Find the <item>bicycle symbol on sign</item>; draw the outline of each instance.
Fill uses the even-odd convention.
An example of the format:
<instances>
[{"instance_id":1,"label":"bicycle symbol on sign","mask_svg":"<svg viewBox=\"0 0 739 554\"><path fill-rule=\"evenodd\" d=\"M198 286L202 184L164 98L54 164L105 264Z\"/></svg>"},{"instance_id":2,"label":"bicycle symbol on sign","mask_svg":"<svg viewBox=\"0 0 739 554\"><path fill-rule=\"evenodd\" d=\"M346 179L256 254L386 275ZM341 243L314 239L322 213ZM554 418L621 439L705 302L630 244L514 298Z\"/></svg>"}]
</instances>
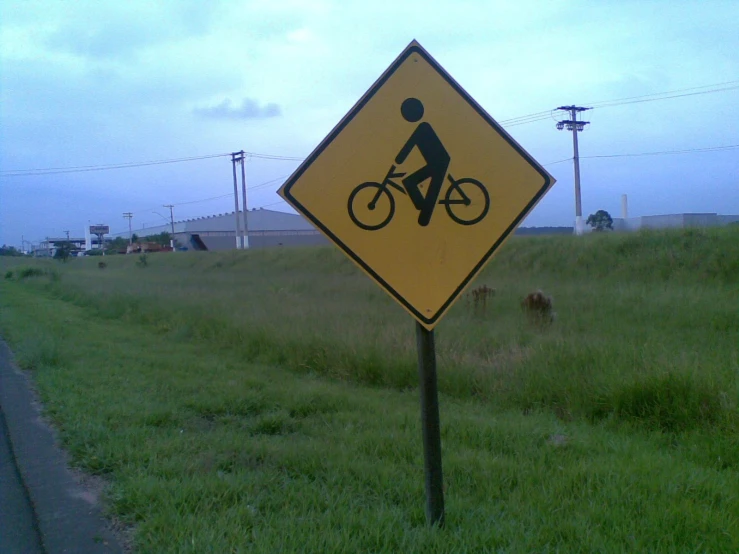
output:
<instances>
[{"instance_id":1,"label":"bicycle symbol on sign","mask_svg":"<svg viewBox=\"0 0 739 554\"><path fill-rule=\"evenodd\" d=\"M429 123L421 122L396 157L395 162L381 182L368 181L355 187L348 198L348 213L354 224L363 229L371 231L383 228L390 222L395 213L395 200L392 189L409 196L414 206L419 212L418 224L422 226L428 226L436 205L444 205L447 213L452 220L461 225L473 225L484 219L490 209L490 198L487 190L481 182L472 178L454 179L452 175L447 173L450 157L437 135ZM396 171L397 164L402 164L415 146L426 160L426 165L409 175ZM401 113L406 121L417 122L422 118L424 110L423 105L418 99L408 98L401 104ZM450 184L443 198L439 199L445 176ZM425 195L421 192L419 184L430 178L428 190ZM392 180L402 178L402 186Z\"/></svg>"}]
</instances>

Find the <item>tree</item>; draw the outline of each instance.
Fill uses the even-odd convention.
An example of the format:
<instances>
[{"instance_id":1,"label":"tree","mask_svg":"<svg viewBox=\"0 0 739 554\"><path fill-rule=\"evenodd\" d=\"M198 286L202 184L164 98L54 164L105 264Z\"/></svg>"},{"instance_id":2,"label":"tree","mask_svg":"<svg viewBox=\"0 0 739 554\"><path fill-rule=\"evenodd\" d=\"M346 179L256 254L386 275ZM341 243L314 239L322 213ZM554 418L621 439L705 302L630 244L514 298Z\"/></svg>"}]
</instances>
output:
<instances>
[{"instance_id":1,"label":"tree","mask_svg":"<svg viewBox=\"0 0 739 554\"><path fill-rule=\"evenodd\" d=\"M70 255L72 248L72 244L69 242L64 242L57 247L54 256L55 259L60 259L64 262L66 262Z\"/></svg>"},{"instance_id":2,"label":"tree","mask_svg":"<svg viewBox=\"0 0 739 554\"><path fill-rule=\"evenodd\" d=\"M0 256L23 256L22 252L21 252L14 247L12 246L3 245L0 249Z\"/></svg>"},{"instance_id":3,"label":"tree","mask_svg":"<svg viewBox=\"0 0 739 554\"><path fill-rule=\"evenodd\" d=\"M613 229L613 222L612 218L608 212L604 210L599 210L594 214L590 214L586 222L586 223L592 227L594 231L601 232L607 229Z\"/></svg>"},{"instance_id":4,"label":"tree","mask_svg":"<svg viewBox=\"0 0 739 554\"><path fill-rule=\"evenodd\" d=\"M160 245L165 247L170 245L170 241L171 237L169 232L161 232L161 233L144 237L145 242L152 242Z\"/></svg>"},{"instance_id":5,"label":"tree","mask_svg":"<svg viewBox=\"0 0 739 554\"><path fill-rule=\"evenodd\" d=\"M111 254L116 254L120 251L125 251L129 243L127 237L121 237L119 236L110 241L107 245L105 251L106 255Z\"/></svg>"},{"instance_id":6,"label":"tree","mask_svg":"<svg viewBox=\"0 0 739 554\"><path fill-rule=\"evenodd\" d=\"M131 237L131 242L134 243L138 242L139 238L137 234L135 233L133 233Z\"/></svg>"}]
</instances>

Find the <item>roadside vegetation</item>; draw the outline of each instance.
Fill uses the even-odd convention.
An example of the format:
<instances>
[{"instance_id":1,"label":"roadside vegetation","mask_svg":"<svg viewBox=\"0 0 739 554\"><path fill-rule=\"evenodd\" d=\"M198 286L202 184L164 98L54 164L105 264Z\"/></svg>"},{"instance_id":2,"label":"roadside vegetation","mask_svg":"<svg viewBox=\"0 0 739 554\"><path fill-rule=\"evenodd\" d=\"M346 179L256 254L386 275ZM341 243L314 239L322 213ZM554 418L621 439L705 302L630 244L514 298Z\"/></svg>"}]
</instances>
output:
<instances>
[{"instance_id":1,"label":"roadside vegetation","mask_svg":"<svg viewBox=\"0 0 739 554\"><path fill-rule=\"evenodd\" d=\"M151 254L144 265L136 256L106 256L104 272L95 259L70 259L67 263L7 257L0 262L0 333L11 343L22 366L32 370L47 411L80 469L106 477L110 514L132 528L139 552L349 552L624 552L739 551L739 228L511 239L472 286L492 290L482 310L471 294L460 300L436 329L448 526L442 530L426 529L413 320L336 250L331 247L214 253L184 252ZM522 308L522 299L540 289L553 300L554 321L533 321Z\"/></svg>"}]
</instances>

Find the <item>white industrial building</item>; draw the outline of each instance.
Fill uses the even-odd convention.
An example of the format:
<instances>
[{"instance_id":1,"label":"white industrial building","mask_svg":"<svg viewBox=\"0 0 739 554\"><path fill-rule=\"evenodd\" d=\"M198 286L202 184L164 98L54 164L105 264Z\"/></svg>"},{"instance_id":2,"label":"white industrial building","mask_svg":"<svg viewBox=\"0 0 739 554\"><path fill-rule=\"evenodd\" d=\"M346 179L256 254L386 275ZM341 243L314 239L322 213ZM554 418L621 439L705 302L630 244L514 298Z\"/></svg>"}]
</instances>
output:
<instances>
[{"instance_id":1,"label":"white industrial building","mask_svg":"<svg viewBox=\"0 0 739 554\"><path fill-rule=\"evenodd\" d=\"M628 232L643 229L657 229L724 226L733 223L739 222L739 215L722 215L715 213L684 213L680 214L654 215L626 218L613 218L613 227L614 231Z\"/></svg>"},{"instance_id":2,"label":"white industrial building","mask_svg":"<svg viewBox=\"0 0 739 554\"><path fill-rule=\"evenodd\" d=\"M722 226L739 222L739 215L723 215L715 213L692 213L653 215L634 217L628 217L628 202L627 195L623 194L621 198L621 218L613 218L613 230L623 232L637 231L641 229L660 229Z\"/></svg>"},{"instance_id":3,"label":"white industrial building","mask_svg":"<svg viewBox=\"0 0 739 554\"><path fill-rule=\"evenodd\" d=\"M98 236L90 235L89 230L87 226L84 237L47 237L36 245L32 245L29 252L36 257L53 257L60 245L68 243L72 246L72 255L77 255L77 253L83 253L92 249L101 249L104 243L106 246L113 240L109 237L104 237L102 245Z\"/></svg>"},{"instance_id":4,"label":"white industrial building","mask_svg":"<svg viewBox=\"0 0 739 554\"><path fill-rule=\"evenodd\" d=\"M304 246L328 244L327 239L310 223L300 215L261 208L246 211L246 218L249 248L260 248L282 246ZM174 227L174 238L178 247L185 247L190 250L227 250L236 248L236 218L234 212L177 221L172 224L137 229L133 231L139 237L154 235L164 232L171 234ZM241 226L243 227L243 212L239 211Z\"/></svg>"}]
</instances>

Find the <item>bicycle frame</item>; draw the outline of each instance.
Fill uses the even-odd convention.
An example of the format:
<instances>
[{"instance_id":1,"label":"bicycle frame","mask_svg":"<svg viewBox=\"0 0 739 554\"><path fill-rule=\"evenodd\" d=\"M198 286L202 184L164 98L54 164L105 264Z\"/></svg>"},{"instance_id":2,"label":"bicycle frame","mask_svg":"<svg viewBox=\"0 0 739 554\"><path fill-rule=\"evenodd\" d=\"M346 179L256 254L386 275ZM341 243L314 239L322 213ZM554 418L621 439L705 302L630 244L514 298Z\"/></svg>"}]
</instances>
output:
<instances>
[{"instance_id":1,"label":"bicycle frame","mask_svg":"<svg viewBox=\"0 0 739 554\"><path fill-rule=\"evenodd\" d=\"M408 194L404 187L391 180L405 176L406 172L395 172L397 165L392 165L382 182L381 186L370 204L373 208L383 192L390 186L405 195ZM456 189L458 193L462 198L458 200L442 199L438 201L438 205L445 205L460 204L469 205L471 201L460 187L457 186L457 182L449 173L447 176L451 187Z\"/></svg>"},{"instance_id":2,"label":"bicycle frame","mask_svg":"<svg viewBox=\"0 0 739 554\"><path fill-rule=\"evenodd\" d=\"M445 199L439 200L439 205L451 205L460 204L469 205L471 202L470 198L465 194L461 187L457 186L457 181L448 173L447 178L451 184L451 188L456 189L457 193L463 198L459 200Z\"/></svg>"},{"instance_id":3,"label":"bicycle frame","mask_svg":"<svg viewBox=\"0 0 739 554\"><path fill-rule=\"evenodd\" d=\"M405 188L392 181L393 178L399 178L404 176L405 172L395 172L396 166L392 165L379 187L374 197L369 205L370 209L374 209L383 192L387 191L388 185L404 194L408 194Z\"/></svg>"},{"instance_id":4,"label":"bicycle frame","mask_svg":"<svg viewBox=\"0 0 739 554\"><path fill-rule=\"evenodd\" d=\"M395 172L396 166L392 165L382 182L382 190L386 189L388 185L394 188L400 192L407 195L407 192L404 187L396 183L391 179L401 178L407 174L404 172Z\"/></svg>"}]
</instances>

